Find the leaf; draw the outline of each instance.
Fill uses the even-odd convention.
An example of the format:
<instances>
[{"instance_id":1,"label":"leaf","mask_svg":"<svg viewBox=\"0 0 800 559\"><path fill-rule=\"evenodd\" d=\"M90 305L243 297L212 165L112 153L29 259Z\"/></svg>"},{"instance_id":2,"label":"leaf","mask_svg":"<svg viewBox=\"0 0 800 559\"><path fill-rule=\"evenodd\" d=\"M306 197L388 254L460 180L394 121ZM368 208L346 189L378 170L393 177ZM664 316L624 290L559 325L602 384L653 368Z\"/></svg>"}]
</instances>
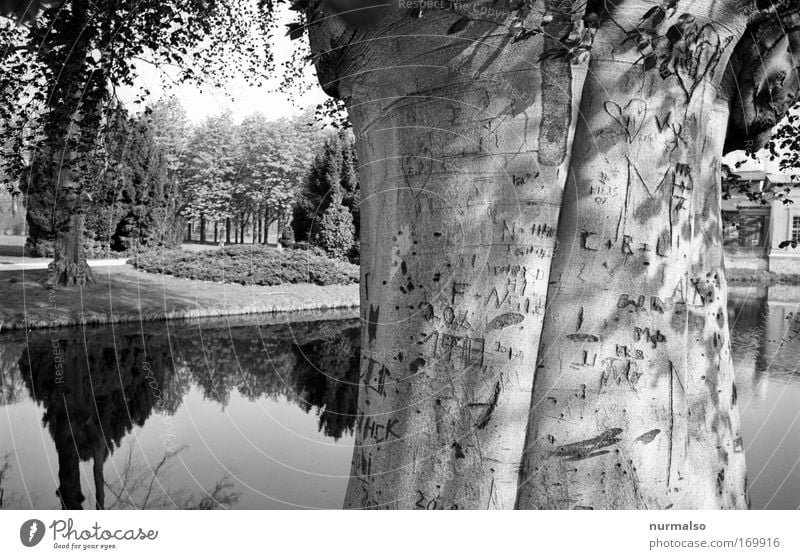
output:
<instances>
[{"instance_id":1,"label":"leaf","mask_svg":"<svg viewBox=\"0 0 800 559\"><path fill-rule=\"evenodd\" d=\"M468 25L470 21L468 18L460 18L454 22L447 31L446 35L451 35L465 30Z\"/></svg>"},{"instance_id":2,"label":"leaf","mask_svg":"<svg viewBox=\"0 0 800 559\"><path fill-rule=\"evenodd\" d=\"M302 37L305 30L305 25L301 22L294 22L286 25L288 29L286 35L289 36L290 40L294 40L298 39Z\"/></svg>"}]
</instances>

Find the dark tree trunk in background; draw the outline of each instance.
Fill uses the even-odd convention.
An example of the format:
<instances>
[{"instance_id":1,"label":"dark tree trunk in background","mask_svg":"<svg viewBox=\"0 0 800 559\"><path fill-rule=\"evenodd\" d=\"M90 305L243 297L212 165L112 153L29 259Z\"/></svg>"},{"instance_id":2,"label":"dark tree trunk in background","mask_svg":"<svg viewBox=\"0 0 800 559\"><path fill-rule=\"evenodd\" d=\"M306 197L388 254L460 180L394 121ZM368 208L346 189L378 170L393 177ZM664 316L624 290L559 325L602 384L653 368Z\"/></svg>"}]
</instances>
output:
<instances>
[{"instance_id":1,"label":"dark tree trunk in background","mask_svg":"<svg viewBox=\"0 0 800 559\"><path fill-rule=\"evenodd\" d=\"M190 242L192 241L192 224L193 223L189 222L187 224L187 241Z\"/></svg>"},{"instance_id":2,"label":"dark tree trunk in background","mask_svg":"<svg viewBox=\"0 0 800 559\"><path fill-rule=\"evenodd\" d=\"M264 234L263 243L268 246L269 242L269 229L270 223L269 219L270 217L270 213L269 208L265 208L264 213Z\"/></svg>"},{"instance_id":3,"label":"dark tree trunk in background","mask_svg":"<svg viewBox=\"0 0 800 559\"><path fill-rule=\"evenodd\" d=\"M48 283L53 282L64 286L83 285L95 283L93 273L87 262L83 245L84 215L80 212L70 217L68 229L57 233L54 249L55 254L53 262L49 265L48 278Z\"/></svg>"},{"instance_id":4,"label":"dark tree trunk in background","mask_svg":"<svg viewBox=\"0 0 800 559\"><path fill-rule=\"evenodd\" d=\"M226 217L225 221L226 239L226 244L230 244L231 242L231 221L229 217Z\"/></svg>"},{"instance_id":5,"label":"dark tree trunk in background","mask_svg":"<svg viewBox=\"0 0 800 559\"><path fill-rule=\"evenodd\" d=\"M205 244L206 236L206 225L205 218L201 216L200 221L200 242L201 244Z\"/></svg>"},{"instance_id":6,"label":"dark tree trunk in background","mask_svg":"<svg viewBox=\"0 0 800 559\"><path fill-rule=\"evenodd\" d=\"M215 220L214 223L214 244L218 244L218 236L219 222Z\"/></svg>"},{"instance_id":7,"label":"dark tree trunk in background","mask_svg":"<svg viewBox=\"0 0 800 559\"><path fill-rule=\"evenodd\" d=\"M256 215L257 220L258 224L258 243L261 244L262 242L262 219L261 212L257 210Z\"/></svg>"}]
</instances>

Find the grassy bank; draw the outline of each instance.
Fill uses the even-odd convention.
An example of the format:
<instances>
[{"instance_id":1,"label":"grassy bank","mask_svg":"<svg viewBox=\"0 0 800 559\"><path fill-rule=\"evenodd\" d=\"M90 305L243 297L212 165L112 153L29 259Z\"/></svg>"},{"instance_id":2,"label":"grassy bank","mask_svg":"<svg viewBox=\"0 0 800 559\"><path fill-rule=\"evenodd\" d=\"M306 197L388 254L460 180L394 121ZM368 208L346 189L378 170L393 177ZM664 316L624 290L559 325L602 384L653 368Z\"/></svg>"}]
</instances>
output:
<instances>
[{"instance_id":1,"label":"grassy bank","mask_svg":"<svg viewBox=\"0 0 800 559\"><path fill-rule=\"evenodd\" d=\"M47 288L39 282L47 275L45 270L0 272L0 331L13 329L136 321L251 314L354 307L358 305L358 285L318 285L299 283L274 286L242 285L194 280L141 271L127 265L114 267L95 267L94 272L98 283L82 288Z\"/></svg>"}]
</instances>

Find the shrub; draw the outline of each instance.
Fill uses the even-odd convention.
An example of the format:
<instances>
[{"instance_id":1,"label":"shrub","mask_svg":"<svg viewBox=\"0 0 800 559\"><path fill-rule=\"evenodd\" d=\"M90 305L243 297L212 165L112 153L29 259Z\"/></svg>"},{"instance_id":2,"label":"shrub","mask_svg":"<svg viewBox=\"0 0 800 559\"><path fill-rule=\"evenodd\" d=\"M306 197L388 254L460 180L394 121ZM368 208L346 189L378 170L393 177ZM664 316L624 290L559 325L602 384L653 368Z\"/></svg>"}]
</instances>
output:
<instances>
[{"instance_id":1,"label":"shrub","mask_svg":"<svg viewBox=\"0 0 800 559\"><path fill-rule=\"evenodd\" d=\"M280 250L258 245L225 246L216 250L192 252L175 249L150 250L137 254L128 261L135 267L148 272L169 274L178 277L208 281L235 283L246 285L276 285L288 283L311 283L321 285L357 283L359 276L358 266L326 257L307 250Z\"/></svg>"},{"instance_id":2,"label":"shrub","mask_svg":"<svg viewBox=\"0 0 800 559\"><path fill-rule=\"evenodd\" d=\"M294 245L295 241L294 230L290 224L283 227L280 237L280 244L285 247L290 247Z\"/></svg>"},{"instance_id":3,"label":"shrub","mask_svg":"<svg viewBox=\"0 0 800 559\"><path fill-rule=\"evenodd\" d=\"M331 257L346 260L354 244L354 227L352 215L348 209L341 204L339 200L334 200L325 212L321 220L315 240L317 245L324 249Z\"/></svg>"},{"instance_id":4,"label":"shrub","mask_svg":"<svg viewBox=\"0 0 800 559\"><path fill-rule=\"evenodd\" d=\"M110 250L109 244L94 239L84 238L83 244L85 255L87 259L117 258L125 256L127 252L119 252ZM39 257L54 258L54 240L40 238L34 242L30 237L26 239L26 253L33 257Z\"/></svg>"}]
</instances>

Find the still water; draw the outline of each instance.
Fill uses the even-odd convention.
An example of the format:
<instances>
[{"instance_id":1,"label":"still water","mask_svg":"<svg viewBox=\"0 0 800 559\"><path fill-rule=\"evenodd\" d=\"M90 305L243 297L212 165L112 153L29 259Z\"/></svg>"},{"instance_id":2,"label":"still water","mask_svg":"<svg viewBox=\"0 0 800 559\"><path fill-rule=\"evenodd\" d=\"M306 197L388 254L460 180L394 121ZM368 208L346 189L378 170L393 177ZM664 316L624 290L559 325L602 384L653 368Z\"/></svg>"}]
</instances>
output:
<instances>
[{"instance_id":1,"label":"still water","mask_svg":"<svg viewBox=\"0 0 800 559\"><path fill-rule=\"evenodd\" d=\"M285 317L226 318L198 321L123 325L0 334L0 508L150 508L339 508L343 500L352 449L357 395L358 320L337 315L308 314ZM734 358L749 476L749 490L753 508L799 508L800 496L800 305L775 302L762 295L734 297L729 307Z\"/></svg>"}]
</instances>

